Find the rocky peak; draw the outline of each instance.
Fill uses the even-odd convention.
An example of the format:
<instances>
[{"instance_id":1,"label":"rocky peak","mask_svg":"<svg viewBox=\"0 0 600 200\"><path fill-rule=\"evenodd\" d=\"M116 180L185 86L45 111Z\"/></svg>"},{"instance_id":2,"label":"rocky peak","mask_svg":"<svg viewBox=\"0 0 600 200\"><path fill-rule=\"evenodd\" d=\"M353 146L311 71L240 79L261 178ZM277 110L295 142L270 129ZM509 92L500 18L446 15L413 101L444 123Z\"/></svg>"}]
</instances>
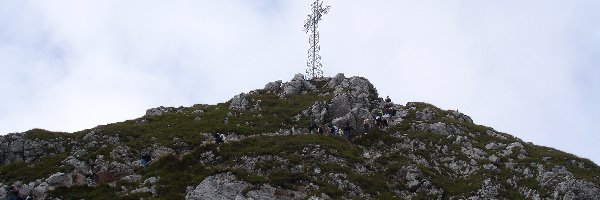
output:
<instances>
[{"instance_id":1,"label":"rocky peak","mask_svg":"<svg viewBox=\"0 0 600 200\"><path fill-rule=\"evenodd\" d=\"M12 195L29 196L40 199L140 199L153 198L176 199L438 199L600 199L600 167L588 160L550 148L537 146L491 128L475 124L469 116L456 110L444 110L427 103L412 102L402 105L380 98L375 87L364 77L347 77L341 73L331 78L307 80L299 73L286 83L281 80L267 83L264 88L236 95L229 101L215 105L198 104L188 107L160 107L148 109L140 118L101 126L73 133L58 133L37 129L26 132L0 136L0 199Z\"/></svg>"}]
</instances>

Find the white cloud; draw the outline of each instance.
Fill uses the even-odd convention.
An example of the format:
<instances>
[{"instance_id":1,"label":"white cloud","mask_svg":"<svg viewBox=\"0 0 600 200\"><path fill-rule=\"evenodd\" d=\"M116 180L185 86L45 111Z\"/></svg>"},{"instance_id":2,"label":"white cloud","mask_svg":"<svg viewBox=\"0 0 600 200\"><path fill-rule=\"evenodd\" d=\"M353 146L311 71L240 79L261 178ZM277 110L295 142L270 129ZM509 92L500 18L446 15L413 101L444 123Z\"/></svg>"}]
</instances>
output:
<instances>
[{"instance_id":1,"label":"white cloud","mask_svg":"<svg viewBox=\"0 0 600 200\"><path fill-rule=\"evenodd\" d=\"M291 78L294 73L303 72L306 54L306 36L301 30L311 2L264 0L248 2L243 0L221 1L24 1L0 0L0 79L0 93L5 94L0 100L0 133L6 133L40 127L52 130L73 131L141 116L146 108L163 105L172 106L222 102L238 93L261 87L268 81ZM321 23L322 54L326 74L331 76L338 72L367 77L378 87L381 95L391 95L397 102L426 101L447 109L458 109L470 115L478 122L518 136L528 141L557 148L599 161L600 155L593 141L599 141L598 129L594 124L600 116L600 58L600 20L597 13L600 3L585 1L490 2L472 1L449 2L380 0L365 2L341 0L325 1L333 7Z\"/></svg>"}]
</instances>

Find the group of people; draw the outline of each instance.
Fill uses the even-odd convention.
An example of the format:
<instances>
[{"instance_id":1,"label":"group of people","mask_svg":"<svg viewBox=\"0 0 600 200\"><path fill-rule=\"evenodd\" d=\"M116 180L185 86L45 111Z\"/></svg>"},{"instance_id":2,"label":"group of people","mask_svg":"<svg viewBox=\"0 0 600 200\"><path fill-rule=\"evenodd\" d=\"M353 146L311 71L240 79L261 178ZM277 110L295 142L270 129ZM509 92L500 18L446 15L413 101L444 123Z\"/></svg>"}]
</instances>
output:
<instances>
[{"instance_id":1,"label":"group of people","mask_svg":"<svg viewBox=\"0 0 600 200\"><path fill-rule=\"evenodd\" d=\"M11 190L6 193L5 199L8 200L32 200L36 198L31 194L27 196L23 195L19 192L19 190L16 186L11 189Z\"/></svg>"},{"instance_id":2,"label":"group of people","mask_svg":"<svg viewBox=\"0 0 600 200\"><path fill-rule=\"evenodd\" d=\"M373 127L380 129L384 129L389 126L389 117L396 115L396 110L393 106L393 104L389 96L387 96L384 101L384 105L382 110L378 110L372 117L372 119L368 117L363 118L363 126L365 134ZM349 141L352 140L355 130L352 126L347 125L343 128L340 128L333 124L323 125L324 124L319 125L315 122L312 122L308 127L308 132L313 133L324 134L327 129L329 129L329 134L334 135L342 136L348 139ZM218 133L214 133L213 136L215 143L218 144L224 143L225 135ZM292 128L292 132L296 131L296 127ZM226 117L225 122L227 125L228 120Z\"/></svg>"}]
</instances>

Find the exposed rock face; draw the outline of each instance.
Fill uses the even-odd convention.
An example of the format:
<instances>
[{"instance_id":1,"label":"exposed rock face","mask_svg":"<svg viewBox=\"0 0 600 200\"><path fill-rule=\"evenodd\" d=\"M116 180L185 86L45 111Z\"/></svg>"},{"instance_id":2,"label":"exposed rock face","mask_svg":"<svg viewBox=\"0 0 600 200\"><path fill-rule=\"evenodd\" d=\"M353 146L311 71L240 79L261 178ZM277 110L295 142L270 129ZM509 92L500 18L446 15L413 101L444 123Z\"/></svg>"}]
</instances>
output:
<instances>
[{"instance_id":1,"label":"exposed rock face","mask_svg":"<svg viewBox=\"0 0 600 200\"><path fill-rule=\"evenodd\" d=\"M247 95L243 93L238 95L237 95L231 100L230 109L230 110L239 111L245 111L249 105L249 102L246 97Z\"/></svg>"},{"instance_id":2,"label":"exposed rock face","mask_svg":"<svg viewBox=\"0 0 600 200\"><path fill-rule=\"evenodd\" d=\"M285 96L289 95L300 94L304 91L308 92L313 91L317 89L313 84L308 81L304 79L304 75L300 74L296 74L292 80L283 84L282 87L283 87L283 91L282 95Z\"/></svg>"},{"instance_id":3,"label":"exposed rock face","mask_svg":"<svg viewBox=\"0 0 600 200\"><path fill-rule=\"evenodd\" d=\"M277 91L281 88L282 84L282 81L281 80L277 80L279 81L271 82L267 83L264 88L264 90L268 91L272 91L273 92Z\"/></svg>"},{"instance_id":4,"label":"exposed rock face","mask_svg":"<svg viewBox=\"0 0 600 200\"><path fill-rule=\"evenodd\" d=\"M232 173L222 173L224 174L219 174L205 178L201 183L192 190L187 192L186 199L194 200L215 199L237 199L241 200L264 199L270 200L285 199L302 199L306 198L306 194L303 193L275 188L267 184L262 185L260 188L248 191L244 194L244 190L248 188L256 188L244 181L239 181Z\"/></svg>"},{"instance_id":5,"label":"exposed rock face","mask_svg":"<svg viewBox=\"0 0 600 200\"><path fill-rule=\"evenodd\" d=\"M190 192L186 195L186 199L192 199L196 200L205 199L238 199L243 198L242 190L251 185L243 181L238 181L235 176L230 173L226 173L208 177L199 184L194 190Z\"/></svg>"},{"instance_id":6,"label":"exposed rock face","mask_svg":"<svg viewBox=\"0 0 600 200\"><path fill-rule=\"evenodd\" d=\"M175 108L171 107L166 107L160 106L160 107L148 109L146 112L146 115L162 115L162 114L167 112L171 112L175 111Z\"/></svg>"},{"instance_id":7,"label":"exposed rock face","mask_svg":"<svg viewBox=\"0 0 600 200\"><path fill-rule=\"evenodd\" d=\"M333 90L333 98L329 104L325 102L317 102L311 107L303 112L302 115L310 117L315 123L322 124L331 123L341 128L348 128L359 131L363 131L363 120L372 118L370 110L381 104L381 99L373 98L378 96L377 92L368 80L360 77L345 78L344 74L341 73L330 79L325 86L326 87Z\"/></svg>"},{"instance_id":8,"label":"exposed rock face","mask_svg":"<svg viewBox=\"0 0 600 200\"><path fill-rule=\"evenodd\" d=\"M563 167L555 167L549 171L545 171L542 166L538 166L539 176L538 174L537 180L541 186L548 187L552 188L554 190L553 197L559 199L600 199L600 187L588 181L580 180L574 178L571 172L570 172Z\"/></svg>"},{"instance_id":9,"label":"exposed rock face","mask_svg":"<svg viewBox=\"0 0 600 200\"><path fill-rule=\"evenodd\" d=\"M416 114L416 119L419 120L424 121L428 121L432 120L435 116L435 113L428 107L421 111L417 111Z\"/></svg>"},{"instance_id":10,"label":"exposed rock face","mask_svg":"<svg viewBox=\"0 0 600 200\"><path fill-rule=\"evenodd\" d=\"M3 136L0 136L0 163L5 164L11 163L17 161L33 162L39 158L45 156L52 156L65 151L64 144L66 140L62 139L57 139L49 141L36 139L30 139L26 137L24 133L14 133Z\"/></svg>"}]
</instances>

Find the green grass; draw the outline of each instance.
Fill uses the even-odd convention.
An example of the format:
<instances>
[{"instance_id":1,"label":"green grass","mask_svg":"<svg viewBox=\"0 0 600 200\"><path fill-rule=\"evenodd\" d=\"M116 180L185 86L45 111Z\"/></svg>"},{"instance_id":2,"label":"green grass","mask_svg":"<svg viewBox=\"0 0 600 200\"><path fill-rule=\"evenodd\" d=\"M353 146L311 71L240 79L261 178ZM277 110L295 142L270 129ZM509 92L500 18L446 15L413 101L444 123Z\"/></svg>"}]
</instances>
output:
<instances>
[{"instance_id":1,"label":"green grass","mask_svg":"<svg viewBox=\"0 0 600 200\"><path fill-rule=\"evenodd\" d=\"M82 186L64 187L59 187L54 190L49 192L49 199L55 198L66 199L82 199L93 200L98 199L96 200L115 199L135 199L133 198L129 198L116 195L117 189L111 187L106 184L102 184L95 187Z\"/></svg>"},{"instance_id":2,"label":"green grass","mask_svg":"<svg viewBox=\"0 0 600 200\"><path fill-rule=\"evenodd\" d=\"M73 134L61 132L53 132L43 129L33 129L25 132L25 137L32 139L47 140L59 138L71 138L75 137Z\"/></svg>"},{"instance_id":3,"label":"green grass","mask_svg":"<svg viewBox=\"0 0 600 200\"><path fill-rule=\"evenodd\" d=\"M33 181L37 179L44 179L48 177L52 174L58 172L67 172L73 169L71 166L61 166L61 162L67 157L67 153L63 153L55 156L43 158L38 161L34 164L30 164L20 161L4 165L0 165L0 181L5 182L22 181L26 183Z\"/></svg>"}]
</instances>

